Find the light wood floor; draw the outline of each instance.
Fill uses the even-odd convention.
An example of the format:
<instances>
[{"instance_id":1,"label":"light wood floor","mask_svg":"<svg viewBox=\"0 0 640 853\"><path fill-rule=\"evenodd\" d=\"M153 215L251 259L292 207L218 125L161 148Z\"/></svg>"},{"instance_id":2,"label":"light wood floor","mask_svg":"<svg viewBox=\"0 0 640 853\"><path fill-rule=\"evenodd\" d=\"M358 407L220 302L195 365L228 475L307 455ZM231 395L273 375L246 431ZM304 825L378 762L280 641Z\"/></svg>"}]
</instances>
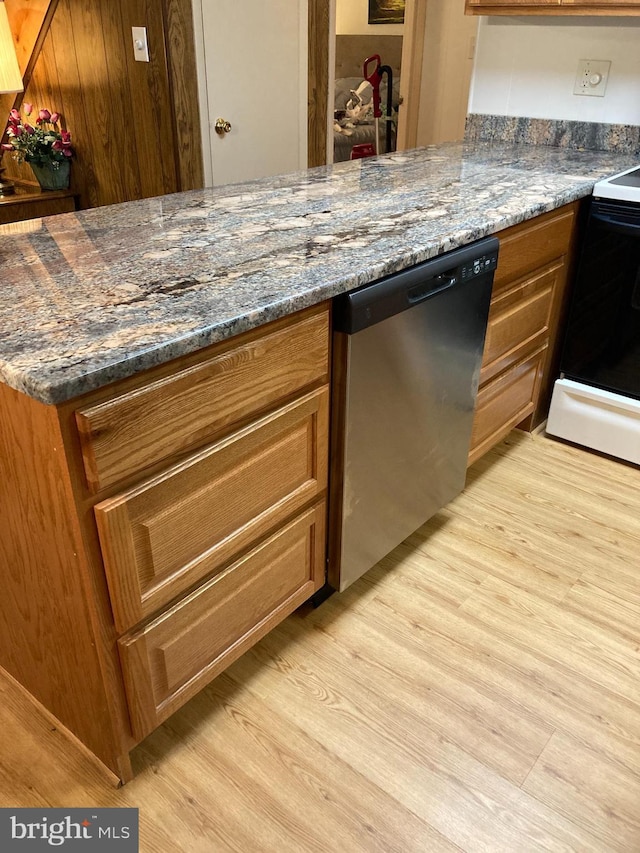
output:
<instances>
[{"instance_id":1,"label":"light wood floor","mask_svg":"<svg viewBox=\"0 0 640 853\"><path fill-rule=\"evenodd\" d=\"M38 717L10 686L0 682L0 805L123 805L140 807L143 851L275 851L377 851L381 853L419 851L640 851L640 470L547 439L517 433L472 468L465 493L344 594L331 597L318 611L300 610L153 735L136 752L137 779L115 791L93 765Z\"/></svg>"}]
</instances>

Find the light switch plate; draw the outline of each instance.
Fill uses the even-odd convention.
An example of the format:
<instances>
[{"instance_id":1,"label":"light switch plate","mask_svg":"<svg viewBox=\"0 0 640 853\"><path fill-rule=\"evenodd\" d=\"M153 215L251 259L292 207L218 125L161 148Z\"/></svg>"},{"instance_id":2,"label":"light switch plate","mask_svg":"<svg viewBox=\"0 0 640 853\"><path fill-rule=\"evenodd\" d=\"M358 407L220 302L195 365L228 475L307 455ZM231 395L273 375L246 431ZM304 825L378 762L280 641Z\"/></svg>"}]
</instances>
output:
<instances>
[{"instance_id":1,"label":"light switch plate","mask_svg":"<svg viewBox=\"0 0 640 853\"><path fill-rule=\"evenodd\" d=\"M611 61L597 60L579 60L574 90L574 95L592 96L603 97L605 93L610 69L611 65Z\"/></svg>"},{"instance_id":2,"label":"light switch plate","mask_svg":"<svg viewBox=\"0 0 640 853\"><path fill-rule=\"evenodd\" d=\"M132 34L134 50L134 57L136 61L145 62L150 62L149 55L146 27L132 27Z\"/></svg>"}]
</instances>

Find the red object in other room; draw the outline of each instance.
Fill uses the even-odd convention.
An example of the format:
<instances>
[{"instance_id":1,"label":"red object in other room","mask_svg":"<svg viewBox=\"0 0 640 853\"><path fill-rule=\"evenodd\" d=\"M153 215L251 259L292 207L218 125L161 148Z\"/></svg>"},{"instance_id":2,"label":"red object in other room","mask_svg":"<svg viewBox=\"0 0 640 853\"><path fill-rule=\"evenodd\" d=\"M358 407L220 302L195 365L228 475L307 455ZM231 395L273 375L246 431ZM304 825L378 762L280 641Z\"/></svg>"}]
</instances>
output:
<instances>
[{"instance_id":1,"label":"red object in other room","mask_svg":"<svg viewBox=\"0 0 640 853\"><path fill-rule=\"evenodd\" d=\"M376 155L375 147L373 143L361 143L353 146L351 151L350 158L352 160L363 158Z\"/></svg>"}]
</instances>

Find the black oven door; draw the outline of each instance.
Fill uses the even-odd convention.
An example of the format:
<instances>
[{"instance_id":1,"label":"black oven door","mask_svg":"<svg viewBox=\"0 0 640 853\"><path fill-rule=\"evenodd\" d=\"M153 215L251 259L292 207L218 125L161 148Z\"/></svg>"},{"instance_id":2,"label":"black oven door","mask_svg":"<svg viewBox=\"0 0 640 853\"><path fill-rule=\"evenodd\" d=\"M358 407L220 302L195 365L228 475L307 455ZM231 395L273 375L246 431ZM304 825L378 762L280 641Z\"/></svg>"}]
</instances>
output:
<instances>
[{"instance_id":1,"label":"black oven door","mask_svg":"<svg viewBox=\"0 0 640 853\"><path fill-rule=\"evenodd\" d=\"M640 399L640 205L593 199L591 205L571 307L565 340L561 369L567 378Z\"/></svg>"}]
</instances>

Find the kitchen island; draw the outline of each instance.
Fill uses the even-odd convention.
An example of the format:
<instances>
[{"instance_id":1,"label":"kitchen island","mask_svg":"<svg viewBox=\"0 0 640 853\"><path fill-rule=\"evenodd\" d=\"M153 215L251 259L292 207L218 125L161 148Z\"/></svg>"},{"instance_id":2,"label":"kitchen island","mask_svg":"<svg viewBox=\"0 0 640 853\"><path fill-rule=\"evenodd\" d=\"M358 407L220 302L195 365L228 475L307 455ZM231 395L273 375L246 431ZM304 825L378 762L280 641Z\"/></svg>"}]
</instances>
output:
<instances>
[{"instance_id":1,"label":"kitchen island","mask_svg":"<svg viewBox=\"0 0 640 853\"><path fill-rule=\"evenodd\" d=\"M0 381L45 403L57 403L258 326L588 195L597 179L635 165L636 156L525 145L453 144L378 157L240 185L205 189L48 218L22 235L9 234L1 228Z\"/></svg>"},{"instance_id":2,"label":"kitchen island","mask_svg":"<svg viewBox=\"0 0 640 853\"><path fill-rule=\"evenodd\" d=\"M596 179L634 164L631 156L533 146L444 145L238 186L191 192L26 223L23 235L0 235L3 292L0 349L0 437L3 447L0 664L122 780L131 777L128 753L144 736L324 583L329 452L330 300L336 295L484 236L540 216L541 247L550 244L558 222L573 222L573 213L544 216L589 194ZM510 237L516 268L530 238L519 230ZM551 253L544 273L530 281L532 305L554 267Z\"/></svg>"}]
</instances>

